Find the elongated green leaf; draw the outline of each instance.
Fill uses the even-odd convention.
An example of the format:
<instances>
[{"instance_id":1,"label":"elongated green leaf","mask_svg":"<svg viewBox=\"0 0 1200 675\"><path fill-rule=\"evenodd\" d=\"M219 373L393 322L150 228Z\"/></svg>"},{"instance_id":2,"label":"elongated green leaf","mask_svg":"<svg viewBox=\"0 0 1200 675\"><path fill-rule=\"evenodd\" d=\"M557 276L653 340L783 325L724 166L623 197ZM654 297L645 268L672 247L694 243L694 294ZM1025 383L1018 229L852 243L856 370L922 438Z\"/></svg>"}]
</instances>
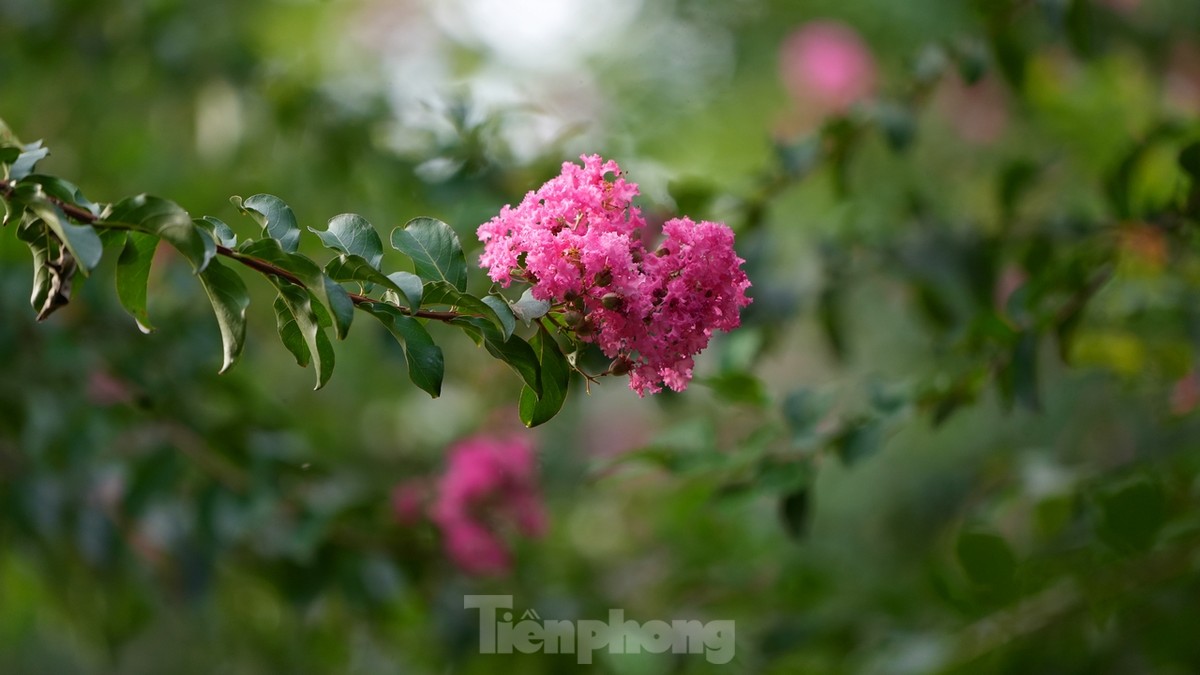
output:
<instances>
[{"instance_id":1,"label":"elongated green leaf","mask_svg":"<svg viewBox=\"0 0 1200 675\"><path fill-rule=\"evenodd\" d=\"M266 235L278 241L282 250L292 253L298 251L301 232L292 209L281 198L268 194L257 194L243 200L236 195L229 200L238 208L251 217L262 226Z\"/></svg>"},{"instance_id":2,"label":"elongated green leaf","mask_svg":"<svg viewBox=\"0 0 1200 675\"><path fill-rule=\"evenodd\" d=\"M103 219L105 223L123 224L138 230L156 235L176 248L192 264L195 274L201 272L216 254L216 244L212 236L194 223L186 211L172 201L143 194L125 199L113 206Z\"/></svg>"},{"instance_id":3,"label":"elongated green leaf","mask_svg":"<svg viewBox=\"0 0 1200 675\"><path fill-rule=\"evenodd\" d=\"M322 388L327 382L332 373L334 365L334 355L331 343L322 329L313 305L313 293L277 277L271 277L280 293L275 305L279 333L283 343L296 358L299 365L305 366L311 361L316 372L316 389Z\"/></svg>"},{"instance_id":4,"label":"elongated green leaf","mask_svg":"<svg viewBox=\"0 0 1200 675\"><path fill-rule=\"evenodd\" d=\"M116 282L118 298L127 311L131 314L143 332L150 332L154 329L149 320L147 310L147 284L153 258L159 240L157 236L140 232L132 231L127 233L125 243L117 263Z\"/></svg>"},{"instance_id":5,"label":"elongated green leaf","mask_svg":"<svg viewBox=\"0 0 1200 675\"><path fill-rule=\"evenodd\" d=\"M33 257L34 267L33 285L30 303L34 310L40 313L47 304L47 300L53 291L54 284L53 273L49 265L53 255L53 248L54 244L51 233L45 223L39 220L34 220L20 226L17 230L17 235L19 239L27 244Z\"/></svg>"},{"instance_id":6,"label":"elongated green leaf","mask_svg":"<svg viewBox=\"0 0 1200 675\"><path fill-rule=\"evenodd\" d=\"M268 238L246 243L237 250L239 254L252 257L267 262L292 274L316 297L332 317L338 339L344 339L352 323L354 311L353 303L345 289L339 285L319 268L316 263L301 254L286 252L279 241Z\"/></svg>"},{"instance_id":7,"label":"elongated green leaf","mask_svg":"<svg viewBox=\"0 0 1200 675\"><path fill-rule=\"evenodd\" d=\"M570 368L556 341L544 330L539 330L531 339L530 344L540 363L540 374L541 390L540 395L528 386L523 387L519 402L519 415L522 422L528 427L537 426L553 418L561 409L566 397L569 384Z\"/></svg>"},{"instance_id":8,"label":"elongated green leaf","mask_svg":"<svg viewBox=\"0 0 1200 675\"><path fill-rule=\"evenodd\" d=\"M486 319L491 322L502 331L503 339L507 339L510 334L494 308L480 299L467 293L461 292L446 282L436 281L425 283L423 305L444 305L462 313L473 314Z\"/></svg>"},{"instance_id":9,"label":"elongated green leaf","mask_svg":"<svg viewBox=\"0 0 1200 675\"><path fill-rule=\"evenodd\" d=\"M505 339L501 331L490 321L477 317L458 317L448 322L463 329L476 343L484 346L490 354L508 364L536 394L541 394L540 367L537 355L527 341L514 334Z\"/></svg>"},{"instance_id":10,"label":"elongated green leaf","mask_svg":"<svg viewBox=\"0 0 1200 675\"><path fill-rule=\"evenodd\" d=\"M974 583L985 586L1003 586L1011 581L1017 566L1017 561L1006 541L998 535L989 532L975 531L962 532L956 543L956 551L959 561L967 575Z\"/></svg>"},{"instance_id":11,"label":"elongated green leaf","mask_svg":"<svg viewBox=\"0 0 1200 675\"><path fill-rule=\"evenodd\" d=\"M380 320L403 347L408 365L410 378L414 384L435 398L439 396L444 374L444 357L441 348L436 345L422 324L417 320L404 314L392 305L381 303L366 303L361 307Z\"/></svg>"},{"instance_id":12,"label":"elongated green leaf","mask_svg":"<svg viewBox=\"0 0 1200 675\"><path fill-rule=\"evenodd\" d=\"M356 282L362 284L377 284L394 293L404 302L412 307L412 302L405 291L389 277L382 274L366 260L360 256L351 254L344 254L326 264L326 274L335 281L342 282ZM419 303L420 297L416 299Z\"/></svg>"},{"instance_id":13,"label":"elongated green leaf","mask_svg":"<svg viewBox=\"0 0 1200 675\"><path fill-rule=\"evenodd\" d=\"M46 223L58 238L62 241L85 275L99 264L103 251L103 245L95 229L88 225L76 225L69 222L66 216L59 207L43 199L35 199L27 203L28 208Z\"/></svg>"},{"instance_id":14,"label":"elongated green leaf","mask_svg":"<svg viewBox=\"0 0 1200 675\"><path fill-rule=\"evenodd\" d=\"M246 311L250 302L248 291L242 279L233 271L221 264L217 260L213 260L200 275L200 279L213 307L222 338L223 348L223 364L220 372L224 373L235 364L242 351L245 339L246 325Z\"/></svg>"},{"instance_id":15,"label":"elongated green leaf","mask_svg":"<svg viewBox=\"0 0 1200 675\"><path fill-rule=\"evenodd\" d=\"M378 270L382 261L383 251L382 241L374 227L364 218L356 214L347 213L336 216L328 221L328 230L324 231L309 227L309 230L315 233L327 247L345 254L356 255L367 261L372 268Z\"/></svg>"},{"instance_id":16,"label":"elongated green leaf","mask_svg":"<svg viewBox=\"0 0 1200 675\"><path fill-rule=\"evenodd\" d=\"M420 217L412 220L402 227L394 229L391 235L391 246L412 258L418 276L427 281L444 281L460 291L465 291L467 279L466 261L458 236L448 224L432 218Z\"/></svg>"}]
</instances>

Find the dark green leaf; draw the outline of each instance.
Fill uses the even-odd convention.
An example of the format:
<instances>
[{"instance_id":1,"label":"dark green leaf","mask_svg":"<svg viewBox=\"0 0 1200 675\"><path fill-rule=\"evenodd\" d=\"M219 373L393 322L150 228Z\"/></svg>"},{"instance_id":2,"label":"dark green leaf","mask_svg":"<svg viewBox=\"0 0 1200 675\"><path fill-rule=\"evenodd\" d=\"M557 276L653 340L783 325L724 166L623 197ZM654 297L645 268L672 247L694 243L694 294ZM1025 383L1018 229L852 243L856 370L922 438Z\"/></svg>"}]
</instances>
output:
<instances>
[{"instance_id":1,"label":"dark green leaf","mask_svg":"<svg viewBox=\"0 0 1200 675\"><path fill-rule=\"evenodd\" d=\"M956 543L956 555L966 574L972 582L982 586L999 587L1006 585L1012 580L1017 564L1016 558L1003 537L987 532L967 531L961 533Z\"/></svg>"},{"instance_id":2,"label":"dark green leaf","mask_svg":"<svg viewBox=\"0 0 1200 675\"><path fill-rule=\"evenodd\" d=\"M292 209L280 198L269 194L257 194L243 200L237 196L231 197L231 202L238 208L251 217L263 227L266 235L279 241L280 246L285 252L293 253L298 250L301 232Z\"/></svg>"},{"instance_id":3,"label":"dark green leaf","mask_svg":"<svg viewBox=\"0 0 1200 675\"><path fill-rule=\"evenodd\" d=\"M331 376L334 365L334 355L331 343L322 329L313 305L314 297L309 291L276 277L270 277L280 293L275 305L279 334L285 345L296 358L298 364L304 367L312 360L316 374L316 389L323 387Z\"/></svg>"},{"instance_id":4,"label":"dark green leaf","mask_svg":"<svg viewBox=\"0 0 1200 675\"><path fill-rule=\"evenodd\" d=\"M807 535L810 525L811 503L810 488L806 486L781 497L779 504L780 516L787 532L793 539L801 539Z\"/></svg>"},{"instance_id":5,"label":"dark green leaf","mask_svg":"<svg viewBox=\"0 0 1200 675\"><path fill-rule=\"evenodd\" d=\"M827 413L829 408L829 399L807 388L800 388L789 393L783 401L782 409L785 420L793 436L793 440L799 442L807 439L814 435L817 426Z\"/></svg>"},{"instance_id":6,"label":"dark green leaf","mask_svg":"<svg viewBox=\"0 0 1200 675\"><path fill-rule=\"evenodd\" d=\"M870 419L851 421L833 440L833 447L839 457L846 466L850 466L877 453L882 446L883 438L883 428L878 420Z\"/></svg>"},{"instance_id":7,"label":"dark green leaf","mask_svg":"<svg viewBox=\"0 0 1200 675\"><path fill-rule=\"evenodd\" d=\"M1147 477L1136 476L1104 489L1098 496L1100 515L1098 526L1099 533L1104 541L1118 550L1125 552L1145 551L1154 544L1167 516L1167 504L1161 486Z\"/></svg>"},{"instance_id":8,"label":"dark green leaf","mask_svg":"<svg viewBox=\"0 0 1200 675\"><path fill-rule=\"evenodd\" d=\"M379 270L383 255L382 241L374 227L364 218L356 214L341 214L329 220L327 231L322 231L309 227L310 231L318 235L325 246L342 253L356 255L367 261L372 268Z\"/></svg>"},{"instance_id":9,"label":"dark green leaf","mask_svg":"<svg viewBox=\"0 0 1200 675\"><path fill-rule=\"evenodd\" d=\"M494 308L479 298L467 293L461 292L446 282L435 281L425 283L423 305L444 305L462 313L476 315L486 319L491 322L502 331L503 339L507 339L511 331L506 331L504 324Z\"/></svg>"},{"instance_id":10,"label":"dark green leaf","mask_svg":"<svg viewBox=\"0 0 1200 675\"><path fill-rule=\"evenodd\" d=\"M200 275L200 279L213 307L222 338L223 346L223 364L220 372L224 373L235 364L242 351L245 338L246 312L250 302L248 291L242 279L233 271L223 265L217 260L213 260Z\"/></svg>"},{"instance_id":11,"label":"dark green leaf","mask_svg":"<svg viewBox=\"0 0 1200 675\"><path fill-rule=\"evenodd\" d=\"M435 398L439 396L444 374L444 358L441 348L436 345L420 321L404 314L393 306L383 303L365 303L362 307L382 322L404 349L409 369L409 375L414 384Z\"/></svg>"},{"instance_id":12,"label":"dark green leaf","mask_svg":"<svg viewBox=\"0 0 1200 675\"><path fill-rule=\"evenodd\" d=\"M56 293L61 284L56 278L57 271L50 264L55 257L56 245L50 231L42 220L34 220L17 228L17 237L27 244L32 254L34 274L32 292L30 303L34 310L42 313L48 305L47 301ZM66 303L67 298L63 298L59 306Z\"/></svg>"},{"instance_id":13,"label":"dark green leaf","mask_svg":"<svg viewBox=\"0 0 1200 675\"><path fill-rule=\"evenodd\" d=\"M116 278L117 294L122 305L133 317L143 332L150 332L154 329L149 320L147 310L147 285L152 262L159 240L155 235L130 230L126 236L125 243L117 263Z\"/></svg>"},{"instance_id":14,"label":"dark green leaf","mask_svg":"<svg viewBox=\"0 0 1200 675\"><path fill-rule=\"evenodd\" d=\"M410 221L404 226L393 230L391 237L392 246L412 259L418 276L427 281L444 281L460 291L465 291L467 279L466 261L457 235L449 225L433 218L419 217Z\"/></svg>"},{"instance_id":15,"label":"dark green leaf","mask_svg":"<svg viewBox=\"0 0 1200 675\"><path fill-rule=\"evenodd\" d=\"M21 153L21 149L19 147L11 146L0 147L0 164L11 164L17 160Z\"/></svg>"},{"instance_id":16,"label":"dark green leaf","mask_svg":"<svg viewBox=\"0 0 1200 675\"><path fill-rule=\"evenodd\" d=\"M540 329L531 339L530 344L540 364L540 376L541 390L540 395L528 386L522 388L519 403L519 415L522 422L528 427L537 426L553 418L561 409L566 397L569 385L570 367L558 344L546 330Z\"/></svg>"},{"instance_id":17,"label":"dark green leaf","mask_svg":"<svg viewBox=\"0 0 1200 675\"><path fill-rule=\"evenodd\" d=\"M353 303L345 289L338 284L320 269L314 261L300 254L286 252L278 240L270 238L245 243L237 252L241 255L252 257L267 262L292 274L316 297L332 317L338 339L344 339L352 323L354 311Z\"/></svg>"},{"instance_id":18,"label":"dark green leaf","mask_svg":"<svg viewBox=\"0 0 1200 675\"><path fill-rule=\"evenodd\" d=\"M1038 343L1037 334L1031 331L1027 331L1021 334L1014 347L1009 361L1000 373L997 383L1004 399L1010 406L1014 400L1030 411L1040 411L1040 399L1038 385L1038 370L1037 353Z\"/></svg>"},{"instance_id":19,"label":"dark green leaf","mask_svg":"<svg viewBox=\"0 0 1200 675\"><path fill-rule=\"evenodd\" d=\"M414 303L410 301L405 291L391 279L380 272L361 256L350 254L343 254L332 260L326 266L326 274L335 281L342 282L356 282L365 286L370 285L379 285L397 295L398 301L402 301L412 307Z\"/></svg>"},{"instance_id":20,"label":"dark green leaf","mask_svg":"<svg viewBox=\"0 0 1200 675\"><path fill-rule=\"evenodd\" d=\"M194 223L186 211L173 202L144 194L123 200L112 207L102 220L107 223L124 224L138 230L156 235L176 248L192 265L196 273L201 272L216 254L216 244L212 236Z\"/></svg>"},{"instance_id":21,"label":"dark green leaf","mask_svg":"<svg viewBox=\"0 0 1200 675\"><path fill-rule=\"evenodd\" d=\"M539 373L540 367L537 355L530 344L515 334L505 339L502 333L492 322L482 318L465 316L452 319L449 323L461 328L478 344L482 344L492 355L508 364L536 394L540 394L542 386Z\"/></svg>"},{"instance_id":22,"label":"dark green leaf","mask_svg":"<svg viewBox=\"0 0 1200 675\"><path fill-rule=\"evenodd\" d=\"M83 208L95 216L99 216L101 212L100 206L85 198L79 188L66 180L53 176L34 174L28 176L21 181L26 184L33 183L41 185L46 194L63 201Z\"/></svg>"}]
</instances>

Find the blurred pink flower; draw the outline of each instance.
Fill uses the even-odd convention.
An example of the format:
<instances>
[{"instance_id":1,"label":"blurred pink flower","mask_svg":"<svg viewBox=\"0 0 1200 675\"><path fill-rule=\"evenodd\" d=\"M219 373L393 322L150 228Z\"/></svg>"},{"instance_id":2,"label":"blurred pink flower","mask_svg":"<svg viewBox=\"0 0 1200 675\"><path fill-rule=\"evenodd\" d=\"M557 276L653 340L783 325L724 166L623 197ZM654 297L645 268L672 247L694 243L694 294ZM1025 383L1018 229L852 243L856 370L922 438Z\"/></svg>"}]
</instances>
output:
<instances>
[{"instance_id":1,"label":"blurred pink flower","mask_svg":"<svg viewBox=\"0 0 1200 675\"><path fill-rule=\"evenodd\" d=\"M540 537L546 529L546 518L536 484L535 458L531 445L519 439L476 436L460 442L450 449L447 469L437 484L437 494L431 509L431 517L442 531L447 554L461 569L472 574L493 575L505 573L511 567L511 558L502 536L512 530L525 537Z\"/></svg>"},{"instance_id":2,"label":"blurred pink flower","mask_svg":"<svg viewBox=\"0 0 1200 675\"><path fill-rule=\"evenodd\" d=\"M806 106L816 106L826 113L839 113L872 95L876 87L877 71L874 59L867 45L853 29L839 22L823 20L808 23L791 33L780 48L780 71L783 82L794 99Z\"/></svg>"},{"instance_id":3,"label":"blurred pink flower","mask_svg":"<svg viewBox=\"0 0 1200 675\"><path fill-rule=\"evenodd\" d=\"M419 523L424 517L424 512L429 496L428 480L419 478L407 481L396 486L392 492L391 499L394 516L401 525L410 526Z\"/></svg>"}]
</instances>

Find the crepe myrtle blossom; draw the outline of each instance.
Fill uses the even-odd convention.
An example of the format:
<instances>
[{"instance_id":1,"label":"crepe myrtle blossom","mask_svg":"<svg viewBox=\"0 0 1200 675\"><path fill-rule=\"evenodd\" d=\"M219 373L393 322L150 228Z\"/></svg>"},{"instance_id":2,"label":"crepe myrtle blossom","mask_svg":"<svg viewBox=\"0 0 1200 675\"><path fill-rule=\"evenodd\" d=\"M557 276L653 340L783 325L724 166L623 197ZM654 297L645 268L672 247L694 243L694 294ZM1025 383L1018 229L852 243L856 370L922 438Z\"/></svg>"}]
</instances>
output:
<instances>
[{"instance_id":1,"label":"crepe myrtle blossom","mask_svg":"<svg viewBox=\"0 0 1200 675\"><path fill-rule=\"evenodd\" d=\"M876 88L877 68L872 53L854 29L837 21L821 20L807 23L790 34L783 43L779 52L781 77L789 92L796 100L832 113L843 113L854 104L871 96Z\"/></svg>"},{"instance_id":2,"label":"crepe myrtle blossom","mask_svg":"<svg viewBox=\"0 0 1200 675\"><path fill-rule=\"evenodd\" d=\"M464 572L479 575L502 575L511 568L512 558L504 538L506 534L514 533L527 537L540 537L546 529L546 518L536 484L535 455L530 444L520 439L477 436L460 441L449 450L447 467L437 484L434 498L429 511L431 519L441 531L447 556Z\"/></svg>"},{"instance_id":3,"label":"crepe myrtle blossom","mask_svg":"<svg viewBox=\"0 0 1200 675\"><path fill-rule=\"evenodd\" d=\"M751 303L745 292L751 285L733 248L733 233L725 224L674 217L663 225L664 240L648 249L640 235L647 222L632 201L638 194L637 184L627 181L616 162L585 154L581 165L565 162L560 174L477 229L485 248L480 262L493 281L506 287L515 282L530 284L534 297L551 303L554 321L581 341L595 343L613 362L606 374L630 376L630 388L641 396L661 391L663 385L681 392L692 377L693 357L706 347L715 330L730 331L740 324L739 310Z\"/></svg>"}]
</instances>

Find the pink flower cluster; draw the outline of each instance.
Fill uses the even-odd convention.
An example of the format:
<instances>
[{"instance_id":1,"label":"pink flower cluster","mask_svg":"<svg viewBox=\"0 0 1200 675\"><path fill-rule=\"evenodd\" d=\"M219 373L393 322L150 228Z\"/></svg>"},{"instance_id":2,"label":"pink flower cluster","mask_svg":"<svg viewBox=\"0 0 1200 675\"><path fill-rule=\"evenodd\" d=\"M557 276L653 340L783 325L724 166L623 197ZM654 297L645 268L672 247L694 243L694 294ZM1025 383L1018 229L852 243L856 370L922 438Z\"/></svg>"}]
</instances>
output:
<instances>
[{"instance_id":1,"label":"pink flower cluster","mask_svg":"<svg viewBox=\"0 0 1200 675\"><path fill-rule=\"evenodd\" d=\"M531 445L518 439L477 436L459 442L450 449L446 471L439 480L428 514L441 531L447 556L463 571L479 575L500 575L510 570L512 559L503 537L511 531L526 537L539 537L546 530L546 519L536 486L535 457ZM427 497L423 483L414 481L401 484L393 493L393 506L398 522L411 526L421 519Z\"/></svg>"},{"instance_id":2,"label":"pink flower cluster","mask_svg":"<svg viewBox=\"0 0 1200 675\"><path fill-rule=\"evenodd\" d=\"M876 64L868 47L852 28L834 21L814 21L794 31L784 42L780 50L780 71L785 85L796 100L832 113L843 113L854 104L871 96L875 88L877 76Z\"/></svg>"},{"instance_id":3,"label":"pink flower cluster","mask_svg":"<svg viewBox=\"0 0 1200 675\"><path fill-rule=\"evenodd\" d=\"M499 215L477 229L485 248L481 261L492 280L507 287L514 281L531 283L534 297L551 302L579 339L595 343L614 363L612 374L630 373L630 388L640 395L659 392L663 384L681 392L692 377L693 356L705 348L715 330L730 331L740 324L739 310L751 302L744 294L750 283L733 248L733 232L724 224L678 217L663 224L664 241L650 251L639 237L647 222L631 201L638 195L637 185L625 180L617 163L594 155L581 157L583 164L563 163L562 173L525 197L517 207L505 206Z\"/></svg>"}]
</instances>

